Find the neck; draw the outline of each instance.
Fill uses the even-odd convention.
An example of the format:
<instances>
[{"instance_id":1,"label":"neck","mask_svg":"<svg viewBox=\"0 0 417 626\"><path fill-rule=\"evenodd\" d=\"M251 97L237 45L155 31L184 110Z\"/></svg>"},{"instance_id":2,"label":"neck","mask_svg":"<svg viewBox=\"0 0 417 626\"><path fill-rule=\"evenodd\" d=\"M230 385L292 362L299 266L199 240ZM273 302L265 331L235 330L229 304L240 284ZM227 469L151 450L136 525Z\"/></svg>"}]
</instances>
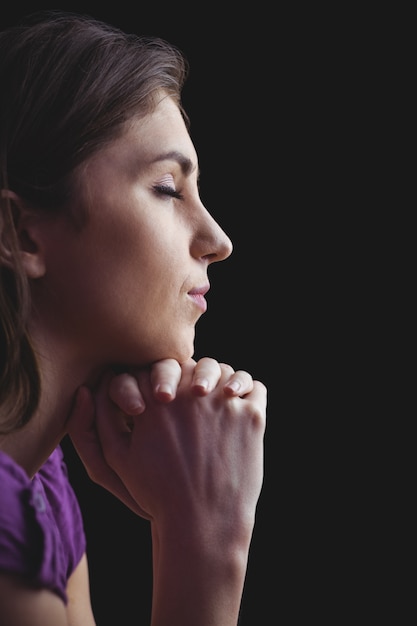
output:
<instances>
[{"instance_id":1,"label":"neck","mask_svg":"<svg viewBox=\"0 0 417 626\"><path fill-rule=\"evenodd\" d=\"M23 427L9 434L0 436L0 449L7 453L25 470L30 478L34 475L67 433L66 424L72 408L75 393L81 384L93 385L101 372L97 369L82 367L67 357L60 358L59 351L55 352L53 359L44 356L47 352L39 350L40 357L39 362L42 389L39 405L29 422Z\"/></svg>"}]
</instances>

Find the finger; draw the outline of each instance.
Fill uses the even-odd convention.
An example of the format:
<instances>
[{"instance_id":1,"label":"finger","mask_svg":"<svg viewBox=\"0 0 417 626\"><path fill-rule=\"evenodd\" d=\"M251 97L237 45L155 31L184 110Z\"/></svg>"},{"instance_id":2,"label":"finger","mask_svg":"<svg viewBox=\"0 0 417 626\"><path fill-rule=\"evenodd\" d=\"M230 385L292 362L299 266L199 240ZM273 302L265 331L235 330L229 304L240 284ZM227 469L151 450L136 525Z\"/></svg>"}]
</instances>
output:
<instances>
[{"instance_id":1,"label":"finger","mask_svg":"<svg viewBox=\"0 0 417 626\"><path fill-rule=\"evenodd\" d=\"M71 437L81 442L85 441L86 438L94 442L96 441L96 436L94 424L95 416L95 409L91 393L87 387L82 386L77 391L73 408L66 424L67 432Z\"/></svg>"},{"instance_id":2,"label":"finger","mask_svg":"<svg viewBox=\"0 0 417 626\"><path fill-rule=\"evenodd\" d=\"M202 396L207 394L215 388L221 378L222 370L218 361L210 357L203 357L196 363L192 379L192 390L198 395Z\"/></svg>"},{"instance_id":3,"label":"finger","mask_svg":"<svg viewBox=\"0 0 417 626\"><path fill-rule=\"evenodd\" d=\"M129 415L137 415L143 412L145 408L145 403L138 385L137 379L132 375L128 373L123 373L115 376L109 383L109 395L112 401L125 413Z\"/></svg>"},{"instance_id":4,"label":"finger","mask_svg":"<svg viewBox=\"0 0 417 626\"><path fill-rule=\"evenodd\" d=\"M95 425L95 412L93 399L90 390L85 387L81 387L78 391L69 430L68 430L72 443L84 465L90 478L95 482L102 482L101 477L105 474L104 467L110 469L104 457L99 437ZM76 418L74 420L74 414L76 414Z\"/></svg>"},{"instance_id":5,"label":"finger","mask_svg":"<svg viewBox=\"0 0 417 626\"><path fill-rule=\"evenodd\" d=\"M100 485L113 494L135 513L150 521L150 515L136 503L118 476L108 464L104 456L101 444L96 427L96 419L94 403L90 390L82 386L78 391L72 413L68 422L68 432L75 449L92 481Z\"/></svg>"},{"instance_id":6,"label":"finger","mask_svg":"<svg viewBox=\"0 0 417 626\"><path fill-rule=\"evenodd\" d=\"M267 395L267 389L265 385L261 382L257 380L253 380L253 388L251 392L244 397L252 402L252 407L256 407L253 413L253 417L257 422L262 430L265 430L266 424Z\"/></svg>"},{"instance_id":7,"label":"finger","mask_svg":"<svg viewBox=\"0 0 417 626\"><path fill-rule=\"evenodd\" d=\"M90 390L85 387L81 387L78 391L74 408L69 424L68 433L75 448L80 458L83 462L90 478L96 482L97 478L100 473L99 469L102 464L106 463L104 459L100 442L97 431L95 427L95 411L93 399Z\"/></svg>"},{"instance_id":8,"label":"finger","mask_svg":"<svg viewBox=\"0 0 417 626\"><path fill-rule=\"evenodd\" d=\"M228 375L228 379L224 385L224 392L228 397L237 396L243 396L251 392L253 389L254 382L252 376L247 372L243 370L238 370Z\"/></svg>"},{"instance_id":9,"label":"finger","mask_svg":"<svg viewBox=\"0 0 417 626\"><path fill-rule=\"evenodd\" d=\"M175 398L176 393L181 376L181 365L174 359L164 359L153 364L151 368L151 383L154 395L158 399L163 402L168 402Z\"/></svg>"},{"instance_id":10,"label":"finger","mask_svg":"<svg viewBox=\"0 0 417 626\"><path fill-rule=\"evenodd\" d=\"M133 417L126 413L110 398L109 391L115 376L112 372L108 371L103 376L98 387L94 393L94 397L96 412L95 427L106 458L108 450L119 453L119 448L124 448L127 444L128 437L132 432ZM109 442L113 444L108 446Z\"/></svg>"}]
</instances>

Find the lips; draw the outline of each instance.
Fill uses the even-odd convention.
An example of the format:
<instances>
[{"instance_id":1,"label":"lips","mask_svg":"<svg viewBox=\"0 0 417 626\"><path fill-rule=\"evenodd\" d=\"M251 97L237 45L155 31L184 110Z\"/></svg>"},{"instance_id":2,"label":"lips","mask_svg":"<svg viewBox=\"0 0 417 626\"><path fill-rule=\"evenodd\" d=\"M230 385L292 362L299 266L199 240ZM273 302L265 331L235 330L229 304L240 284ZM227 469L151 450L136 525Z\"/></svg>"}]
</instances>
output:
<instances>
[{"instance_id":1,"label":"lips","mask_svg":"<svg viewBox=\"0 0 417 626\"><path fill-rule=\"evenodd\" d=\"M210 287L209 285L205 285L205 286L193 289L188 292L188 295L191 299L202 312L205 312L207 309L207 302L204 296L208 291Z\"/></svg>"}]
</instances>

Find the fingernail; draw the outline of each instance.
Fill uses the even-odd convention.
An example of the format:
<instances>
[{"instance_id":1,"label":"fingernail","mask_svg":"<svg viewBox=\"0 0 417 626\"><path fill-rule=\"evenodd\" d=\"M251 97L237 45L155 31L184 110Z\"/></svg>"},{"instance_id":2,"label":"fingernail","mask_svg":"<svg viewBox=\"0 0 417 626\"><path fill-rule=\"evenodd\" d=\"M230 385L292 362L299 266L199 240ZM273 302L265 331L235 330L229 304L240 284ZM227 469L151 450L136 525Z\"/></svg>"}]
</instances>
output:
<instances>
[{"instance_id":1,"label":"fingernail","mask_svg":"<svg viewBox=\"0 0 417 626\"><path fill-rule=\"evenodd\" d=\"M168 383L161 383L156 386L154 391L158 396L162 396L171 398L173 395L173 390L172 386Z\"/></svg>"},{"instance_id":2,"label":"fingernail","mask_svg":"<svg viewBox=\"0 0 417 626\"><path fill-rule=\"evenodd\" d=\"M193 386L194 388L198 388L202 390L207 391L209 387L209 383L208 379L204 378L198 378L193 382Z\"/></svg>"},{"instance_id":3,"label":"fingernail","mask_svg":"<svg viewBox=\"0 0 417 626\"><path fill-rule=\"evenodd\" d=\"M231 383L227 384L227 387L236 393L241 389L241 384L237 381L232 381Z\"/></svg>"},{"instance_id":4,"label":"fingernail","mask_svg":"<svg viewBox=\"0 0 417 626\"><path fill-rule=\"evenodd\" d=\"M143 412L145 408L145 404L142 402L138 400L138 401L129 405L128 410L126 410L126 413L133 415L139 414Z\"/></svg>"}]
</instances>

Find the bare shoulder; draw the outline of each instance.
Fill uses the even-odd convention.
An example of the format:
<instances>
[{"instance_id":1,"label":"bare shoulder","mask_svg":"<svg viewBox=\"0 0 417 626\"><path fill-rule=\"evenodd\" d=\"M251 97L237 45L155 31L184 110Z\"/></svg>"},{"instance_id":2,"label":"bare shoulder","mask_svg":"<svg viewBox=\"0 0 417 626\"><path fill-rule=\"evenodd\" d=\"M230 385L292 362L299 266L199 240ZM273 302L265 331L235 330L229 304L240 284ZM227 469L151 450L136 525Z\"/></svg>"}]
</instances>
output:
<instances>
[{"instance_id":1,"label":"bare shoulder","mask_svg":"<svg viewBox=\"0 0 417 626\"><path fill-rule=\"evenodd\" d=\"M96 626L92 611L90 593L88 564L85 552L78 565L70 577L67 586L68 604L67 608L69 620L69 626Z\"/></svg>"},{"instance_id":2,"label":"bare shoulder","mask_svg":"<svg viewBox=\"0 0 417 626\"><path fill-rule=\"evenodd\" d=\"M56 594L49 590L45 589L38 589L28 586L20 577L0 572L0 622L2 626L20 626L23 624L31 624L31 626L69 626L68 616L66 607L64 603Z\"/></svg>"},{"instance_id":3,"label":"bare shoulder","mask_svg":"<svg viewBox=\"0 0 417 626\"><path fill-rule=\"evenodd\" d=\"M32 626L96 626L91 607L87 559L85 554L69 579L67 591L68 597L67 606L58 595L47 589L39 589L28 585L21 577L0 571L0 626L21 626L28 623Z\"/></svg>"}]
</instances>

